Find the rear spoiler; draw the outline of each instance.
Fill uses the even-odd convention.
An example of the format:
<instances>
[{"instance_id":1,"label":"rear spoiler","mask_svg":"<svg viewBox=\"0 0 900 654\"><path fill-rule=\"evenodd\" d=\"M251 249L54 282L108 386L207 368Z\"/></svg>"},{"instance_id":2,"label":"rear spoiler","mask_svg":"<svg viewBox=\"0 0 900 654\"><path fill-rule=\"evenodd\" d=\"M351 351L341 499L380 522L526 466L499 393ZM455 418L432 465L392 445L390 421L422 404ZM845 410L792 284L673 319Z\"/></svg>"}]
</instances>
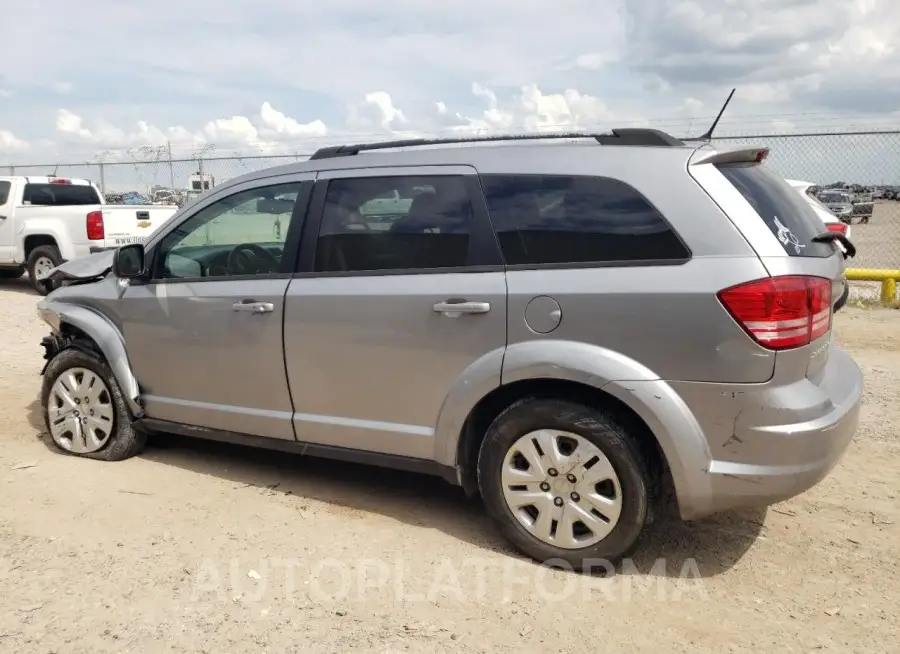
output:
<instances>
[{"instance_id":1,"label":"rear spoiler","mask_svg":"<svg viewBox=\"0 0 900 654\"><path fill-rule=\"evenodd\" d=\"M759 163L765 160L770 152L768 147L753 146L755 147L744 147L721 150L717 150L704 148L698 148L691 157L688 165L715 164L754 163Z\"/></svg>"}]
</instances>

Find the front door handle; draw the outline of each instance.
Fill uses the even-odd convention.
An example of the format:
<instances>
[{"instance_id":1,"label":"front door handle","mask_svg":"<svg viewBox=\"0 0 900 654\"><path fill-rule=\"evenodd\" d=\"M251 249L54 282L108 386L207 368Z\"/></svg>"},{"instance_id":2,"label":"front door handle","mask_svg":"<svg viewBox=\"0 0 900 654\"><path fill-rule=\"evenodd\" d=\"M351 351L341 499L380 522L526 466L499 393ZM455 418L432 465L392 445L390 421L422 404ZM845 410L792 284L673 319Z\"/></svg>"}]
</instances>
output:
<instances>
[{"instance_id":1,"label":"front door handle","mask_svg":"<svg viewBox=\"0 0 900 654\"><path fill-rule=\"evenodd\" d=\"M255 313L268 313L274 311L274 304L267 302L245 301L233 304L233 310L237 311Z\"/></svg>"},{"instance_id":2,"label":"front door handle","mask_svg":"<svg viewBox=\"0 0 900 654\"><path fill-rule=\"evenodd\" d=\"M473 302L462 300L450 300L437 303L432 306L435 312L441 313L449 317L458 317L463 314L480 314L487 313L490 309L490 303L486 302Z\"/></svg>"}]
</instances>

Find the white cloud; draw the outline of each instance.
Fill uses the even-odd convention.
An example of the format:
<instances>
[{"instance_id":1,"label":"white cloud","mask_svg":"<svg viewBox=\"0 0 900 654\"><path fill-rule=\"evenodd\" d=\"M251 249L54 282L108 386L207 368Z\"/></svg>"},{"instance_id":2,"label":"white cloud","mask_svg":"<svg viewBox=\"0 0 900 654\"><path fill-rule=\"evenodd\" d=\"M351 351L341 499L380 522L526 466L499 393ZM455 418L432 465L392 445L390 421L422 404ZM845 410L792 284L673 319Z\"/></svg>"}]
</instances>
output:
<instances>
[{"instance_id":1,"label":"white cloud","mask_svg":"<svg viewBox=\"0 0 900 654\"><path fill-rule=\"evenodd\" d=\"M592 52L579 55L575 61L575 65L580 68L587 70L598 70L610 62L615 61L616 58L607 53Z\"/></svg>"},{"instance_id":2,"label":"white cloud","mask_svg":"<svg viewBox=\"0 0 900 654\"><path fill-rule=\"evenodd\" d=\"M312 137L321 137L327 134L328 130L324 122L318 119L306 124L301 124L296 120L273 108L269 102L264 102L260 111L260 115L264 132L268 131L278 135Z\"/></svg>"},{"instance_id":3,"label":"white cloud","mask_svg":"<svg viewBox=\"0 0 900 654\"><path fill-rule=\"evenodd\" d=\"M456 123L447 125L456 131L482 133L512 131L563 131L583 129L608 129L616 116L599 98L584 94L574 89L568 89L560 93L545 93L533 84L521 87L518 94L509 103L501 103L494 91L475 82L472 86L472 93L488 106L479 116L469 116L455 115ZM636 116L631 116L630 121L636 120Z\"/></svg>"},{"instance_id":4,"label":"white cloud","mask_svg":"<svg viewBox=\"0 0 900 654\"><path fill-rule=\"evenodd\" d=\"M0 152L5 152L20 153L28 150L30 146L27 142L17 137L11 132L6 130L0 129Z\"/></svg>"},{"instance_id":5,"label":"white cloud","mask_svg":"<svg viewBox=\"0 0 900 654\"><path fill-rule=\"evenodd\" d=\"M51 87L53 91L61 95L69 94L74 89L74 85L70 82L64 81L57 81L52 84Z\"/></svg>"}]
</instances>

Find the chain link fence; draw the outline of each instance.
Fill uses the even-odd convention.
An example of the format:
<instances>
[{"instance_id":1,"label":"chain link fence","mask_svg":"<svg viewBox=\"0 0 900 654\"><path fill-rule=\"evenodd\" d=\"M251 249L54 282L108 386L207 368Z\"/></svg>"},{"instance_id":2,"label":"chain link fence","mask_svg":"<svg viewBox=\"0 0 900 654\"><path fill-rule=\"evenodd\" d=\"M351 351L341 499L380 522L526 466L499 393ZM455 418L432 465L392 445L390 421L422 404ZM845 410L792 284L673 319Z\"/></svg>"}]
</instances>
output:
<instances>
[{"instance_id":1,"label":"chain link fence","mask_svg":"<svg viewBox=\"0 0 900 654\"><path fill-rule=\"evenodd\" d=\"M900 130L844 133L816 133L781 135L754 135L719 137L714 142L724 145L759 145L770 147L768 164L785 178L811 182L820 187L849 187L874 203L870 218L862 224L857 216L852 220L851 237L858 250L857 257L851 263L854 268L881 269L900 269ZM196 156L186 159L155 158L122 162L71 164L21 165L0 167L0 174L70 176L94 180L112 202L171 201L176 198L180 205L208 188L248 172L306 160L310 153L276 156Z\"/></svg>"}]
</instances>

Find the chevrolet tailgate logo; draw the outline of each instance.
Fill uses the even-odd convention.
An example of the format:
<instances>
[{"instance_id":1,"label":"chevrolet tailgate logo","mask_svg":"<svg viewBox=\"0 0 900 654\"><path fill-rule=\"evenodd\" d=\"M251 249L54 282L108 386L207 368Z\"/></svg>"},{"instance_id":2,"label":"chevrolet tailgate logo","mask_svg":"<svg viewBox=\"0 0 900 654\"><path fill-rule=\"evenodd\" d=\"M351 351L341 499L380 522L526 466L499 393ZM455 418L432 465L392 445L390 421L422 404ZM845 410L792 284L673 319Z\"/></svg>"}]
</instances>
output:
<instances>
[{"instance_id":1,"label":"chevrolet tailgate logo","mask_svg":"<svg viewBox=\"0 0 900 654\"><path fill-rule=\"evenodd\" d=\"M142 228L146 228L150 226L152 221L144 220L142 221L137 222L137 227Z\"/></svg>"}]
</instances>

